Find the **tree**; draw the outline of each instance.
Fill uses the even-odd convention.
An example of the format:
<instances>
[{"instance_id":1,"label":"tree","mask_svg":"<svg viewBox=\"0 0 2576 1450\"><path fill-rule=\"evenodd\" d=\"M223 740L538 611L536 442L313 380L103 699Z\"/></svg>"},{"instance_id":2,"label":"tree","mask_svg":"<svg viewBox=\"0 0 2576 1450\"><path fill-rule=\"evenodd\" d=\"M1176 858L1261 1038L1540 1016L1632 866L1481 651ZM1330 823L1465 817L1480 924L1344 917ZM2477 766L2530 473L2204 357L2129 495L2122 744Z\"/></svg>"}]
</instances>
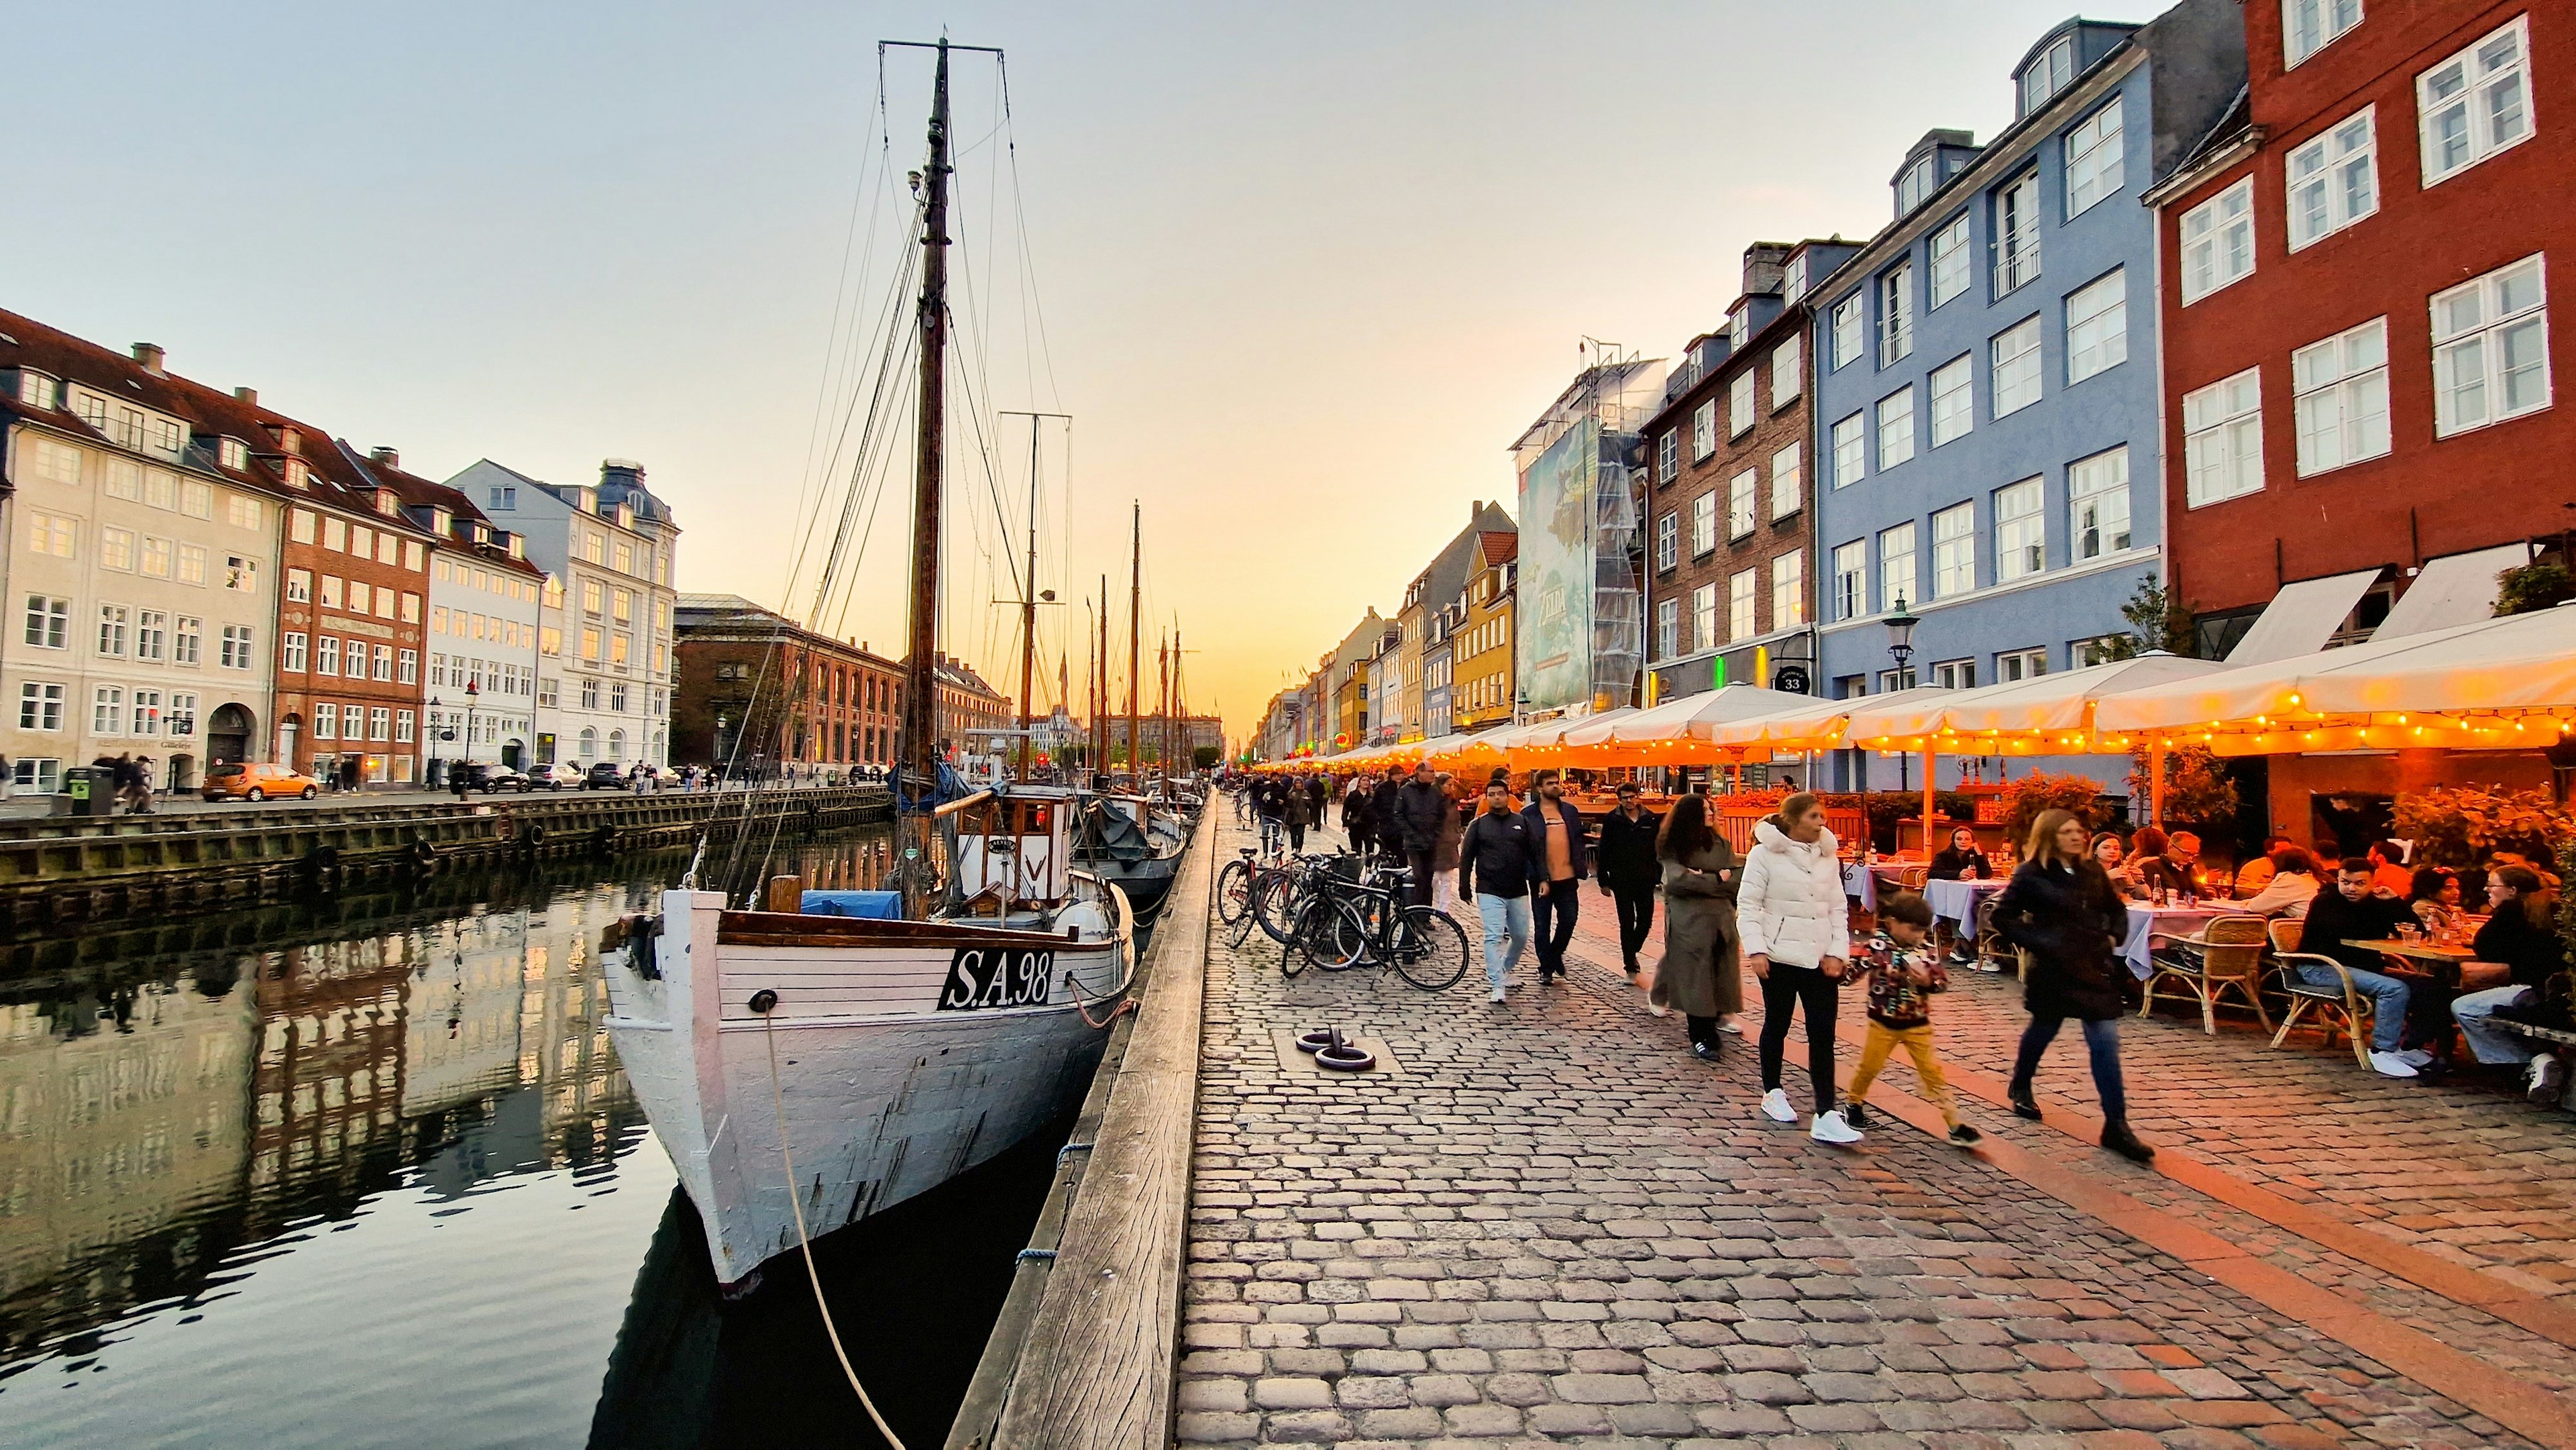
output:
<instances>
[{"instance_id":1,"label":"tree","mask_svg":"<svg viewBox=\"0 0 2576 1450\"><path fill-rule=\"evenodd\" d=\"M2132 630L2105 641L2104 659L2129 659L2153 649L2191 658L2196 652L2196 637L2190 610L2165 587L2158 575L2151 570L2119 611Z\"/></svg>"},{"instance_id":2,"label":"tree","mask_svg":"<svg viewBox=\"0 0 2576 1450\"><path fill-rule=\"evenodd\" d=\"M2565 565L2554 562L2535 562L2498 574L2498 594L2493 609L2494 615L2500 617L2540 611L2576 598L2576 578Z\"/></svg>"},{"instance_id":3,"label":"tree","mask_svg":"<svg viewBox=\"0 0 2576 1450\"><path fill-rule=\"evenodd\" d=\"M2168 824L2206 826L2229 822L2238 810L2239 795L2220 758L2204 746L2177 746L2167 749L2165 761L2165 817ZM2132 768L2128 778L2132 794L2152 801L2151 750L2143 744L2132 751Z\"/></svg>"},{"instance_id":4,"label":"tree","mask_svg":"<svg viewBox=\"0 0 2576 1450\"><path fill-rule=\"evenodd\" d=\"M1192 760L1194 769L1201 771L1211 770L1216 767L1222 756L1222 747L1202 744L1192 750Z\"/></svg>"},{"instance_id":5,"label":"tree","mask_svg":"<svg viewBox=\"0 0 2576 1450\"><path fill-rule=\"evenodd\" d=\"M2398 796L2394 812L2394 832L2418 843L2418 859L2431 864L2460 866L2474 863L2496 848L2510 849L2537 861L2552 858L2576 833L2567 812L2544 790L2514 791L2472 784L2434 788Z\"/></svg>"},{"instance_id":6,"label":"tree","mask_svg":"<svg viewBox=\"0 0 2576 1450\"><path fill-rule=\"evenodd\" d=\"M2088 777L2070 774L2060 776L2034 770L2010 783L2010 811L2007 821L2007 839L2023 844L2040 814L2052 808L2070 811L2090 829L2097 829L2108 820L2109 812L2101 803L2101 785Z\"/></svg>"}]
</instances>

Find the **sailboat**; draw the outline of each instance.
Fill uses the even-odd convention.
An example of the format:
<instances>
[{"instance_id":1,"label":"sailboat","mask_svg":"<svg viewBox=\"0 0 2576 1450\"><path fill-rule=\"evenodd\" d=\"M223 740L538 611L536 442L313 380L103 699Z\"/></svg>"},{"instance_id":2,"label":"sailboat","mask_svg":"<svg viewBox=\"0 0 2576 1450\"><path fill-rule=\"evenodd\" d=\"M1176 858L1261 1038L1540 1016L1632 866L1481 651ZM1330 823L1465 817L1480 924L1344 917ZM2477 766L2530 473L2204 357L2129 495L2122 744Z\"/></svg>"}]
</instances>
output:
<instances>
[{"instance_id":1,"label":"sailboat","mask_svg":"<svg viewBox=\"0 0 2576 1450\"><path fill-rule=\"evenodd\" d=\"M908 678L903 697L895 892L806 892L794 877L771 880L758 909L736 909L719 891L665 891L657 913L625 924L603 959L612 1008L606 1026L636 1094L698 1212L718 1282L745 1287L766 1260L949 1180L1051 1122L1086 1086L1102 1049L1111 1005L1132 983L1136 916L1116 884L1074 867L1075 791L1064 786L1005 781L968 793L939 755L934 712L946 371L950 43L940 40L930 121L921 240L919 427L915 465Z\"/></svg>"}]
</instances>

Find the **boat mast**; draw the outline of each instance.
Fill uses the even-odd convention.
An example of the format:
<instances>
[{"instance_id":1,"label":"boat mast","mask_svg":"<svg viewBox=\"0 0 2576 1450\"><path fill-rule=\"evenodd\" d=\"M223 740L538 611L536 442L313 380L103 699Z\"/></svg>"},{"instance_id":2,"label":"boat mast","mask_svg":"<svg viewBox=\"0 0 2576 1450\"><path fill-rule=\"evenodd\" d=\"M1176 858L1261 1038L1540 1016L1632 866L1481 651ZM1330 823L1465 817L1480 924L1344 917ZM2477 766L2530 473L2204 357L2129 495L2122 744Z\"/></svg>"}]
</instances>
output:
<instances>
[{"instance_id":1,"label":"boat mast","mask_svg":"<svg viewBox=\"0 0 2576 1450\"><path fill-rule=\"evenodd\" d=\"M921 357L908 658L902 727L904 748L901 772L910 776L912 790L903 833L912 865L900 875L905 917L923 917L933 859L934 814L938 792L935 659L940 558L945 345L947 340L946 277L949 98L949 45L944 38L938 43L933 105L928 131L929 153L921 181L926 191L923 285L918 308Z\"/></svg>"},{"instance_id":2,"label":"boat mast","mask_svg":"<svg viewBox=\"0 0 2576 1450\"><path fill-rule=\"evenodd\" d=\"M1035 582L1038 554L1038 513L1040 498L1039 430L1045 418L1071 419L1067 414L1003 410L999 416L1025 416L1030 419L1031 435L1026 555L1021 605L1022 647L1019 723L1020 733L1020 778L1024 781L1034 779L1034 742L1031 733L1034 683L1036 610L1041 598ZM1045 597L1051 603L1054 596L1050 590Z\"/></svg>"},{"instance_id":3,"label":"boat mast","mask_svg":"<svg viewBox=\"0 0 2576 1450\"><path fill-rule=\"evenodd\" d=\"M1110 741L1107 718L1111 696L1109 677L1109 625L1107 576L1104 571L1100 580L1100 609L1096 638L1094 642L1097 687L1092 718L1094 739L1093 768L1095 789L1104 787L1108 777L1107 750Z\"/></svg>"},{"instance_id":4,"label":"boat mast","mask_svg":"<svg viewBox=\"0 0 2576 1450\"><path fill-rule=\"evenodd\" d=\"M1130 651L1127 698L1127 759L1133 788L1142 791L1143 779L1139 751L1139 682L1141 658L1139 609L1141 598L1141 501L1133 505L1131 556Z\"/></svg>"},{"instance_id":5,"label":"boat mast","mask_svg":"<svg viewBox=\"0 0 2576 1450\"><path fill-rule=\"evenodd\" d=\"M1168 782L1171 767L1170 740L1170 708L1171 660L1169 636L1158 636L1158 749L1162 773Z\"/></svg>"}]
</instances>

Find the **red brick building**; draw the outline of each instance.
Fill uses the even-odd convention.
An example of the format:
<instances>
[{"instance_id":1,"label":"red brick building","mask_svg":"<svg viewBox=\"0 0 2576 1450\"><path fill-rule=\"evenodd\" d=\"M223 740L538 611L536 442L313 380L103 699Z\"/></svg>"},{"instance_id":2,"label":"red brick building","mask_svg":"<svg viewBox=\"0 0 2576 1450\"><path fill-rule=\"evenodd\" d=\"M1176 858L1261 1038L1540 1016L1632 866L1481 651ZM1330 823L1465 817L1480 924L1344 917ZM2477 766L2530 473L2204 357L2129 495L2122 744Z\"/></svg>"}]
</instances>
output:
<instances>
[{"instance_id":1,"label":"red brick building","mask_svg":"<svg viewBox=\"0 0 2576 1450\"><path fill-rule=\"evenodd\" d=\"M1821 280L1858 250L1856 245L1813 240L1797 244L1756 243L1744 252L1742 293L1730 309L1725 329L1694 340L1683 363L1667 377L1665 404L1643 427L1651 480L1646 531L1647 614L1646 667L1652 698L1670 699L1728 683L1772 684L1772 667L1796 661L1812 681L1818 567L1814 539L1808 282Z\"/></svg>"},{"instance_id":2,"label":"red brick building","mask_svg":"<svg viewBox=\"0 0 2576 1450\"><path fill-rule=\"evenodd\" d=\"M2371 0L2247 0L2248 88L2234 112L2148 200L2159 208L2168 552L2174 596L2196 614L2201 654L2225 656L2272 607L2242 658L2272 658L2366 636L2396 612L2402 631L2485 616L2497 574L2576 529L2576 416L2554 406L2549 290L2569 264L2576 220L2576 9L2517 0Z\"/></svg>"},{"instance_id":3,"label":"red brick building","mask_svg":"<svg viewBox=\"0 0 2576 1450\"><path fill-rule=\"evenodd\" d=\"M855 644L814 633L739 596L683 594L675 612L676 672L671 744L673 763L749 767L787 761L839 768L895 765L904 668Z\"/></svg>"}]
</instances>

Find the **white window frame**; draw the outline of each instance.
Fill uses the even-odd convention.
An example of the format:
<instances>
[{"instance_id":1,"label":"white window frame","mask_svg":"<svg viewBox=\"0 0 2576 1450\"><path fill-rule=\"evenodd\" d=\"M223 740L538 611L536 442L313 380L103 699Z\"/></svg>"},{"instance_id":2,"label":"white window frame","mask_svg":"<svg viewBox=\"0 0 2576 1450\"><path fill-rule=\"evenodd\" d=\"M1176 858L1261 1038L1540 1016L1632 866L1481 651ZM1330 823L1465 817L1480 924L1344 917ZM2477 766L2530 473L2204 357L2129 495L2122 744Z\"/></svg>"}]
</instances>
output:
<instances>
[{"instance_id":1,"label":"white window frame","mask_svg":"<svg viewBox=\"0 0 2576 1450\"><path fill-rule=\"evenodd\" d=\"M2177 238L2181 253L2181 305L2188 306L2253 274L2257 267L2252 193L2253 179L2249 174L2182 215Z\"/></svg>"},{"instance_id":2,"label":"white window frame","mask_svg":"<svg viewBox=\"0 0 2576 1450\"><path fill-rule=\"evenodd\" d=\"M2119 268L2073 292L2065 299L2065 367L2069 387L2126 362L2128 354L2125 267Z\"/></svg>"},{"instance_id":3,"label":"white window frame","mask_svg":"<svg viewBox=\"0 0 2576 1450\"><path fill-rule=\"evenodd\" d=\"M2260 365L2186 393L2182 399L2187 507L2198 508L2264 491Z\"/></svg>"},{"instance_id":4,"label":"white window frame","mask_svg":"<svg viewBox=\"0 0 2576 1450\"><path fill-rule=\"evenodd\" d=\"M1715 453L1718 443L1716 432L1716 404L1713 398L1700 403L1694 410L1692 422L1692 457L1694 462L1704 462Z\"/></svg>"},{"instance_id":5,"label":"white window frame","mask_svg":"<svg viewBox=\"0 0 2576 1450\"><path fill-rule=\"evenodd\" d=\"M31 593L24 596L24 644L31 648L60 651L69 649L72 601L68 598Z\"/></svg>"},{"instance_id":6,"label":"white window frame","mask_svg":"<svg viewBox=\"0 0 2576 1450\"><path fill-rule=\"evenodd\" d=\"M1775 632L1804 625L1806 620L1803 561L1803 549L1796 549L1774 557L1770 564L1771 586L1772 628Z\"/></svg>"},{"instance_id":7,"label":"white window frame","mask_svg":"<svg viewBox=\"0 0 2576 1450\"><path fill-rule=\"evenodd\" d=\"M1999 585L2047 572L2045 479L2035 476L1996 489L1992 501L1995 541L1994 581Z\"/></svg>"},{"instance_id":8,"label":"white window frame","mask_svg":"<svg viewBox=\"0 0 2576 1450\"><path fill-rule=\"evenodd\" d=\"M2285 160L2285 224L2290 252L2300 251L2377 213L2381 193L2376 172L2375 105L2367 105L2311 140L2291 150Z\"/></svg>"},{"instance_id":9,"label":"white window frame","mask_svg":"<svg viewBox=\"0 0 2576 1450\"><path fill-rule=\"evenodd\" d=\"M2042 647L2021 650L1998 652L1995 656L1995 683L2002 684L2041 677L2049 673L2049 651Z\"/></svg>"},{"instance_id":10,"label":"white window frame","mask_svg":"<svg viewBox=\"0 0 2576 1450\"><path fill-rule=\"evenodd\" d=\"M1801 334L1792 333L1773 349L1770 358L1772 389L1772 410L1776 411L1801 395L1803 387L1803 350Z\"/></svg>"},{"instance_id":11,"label":"white window frame","mask_svg":"<svg viewBox=\"0 0 2576 1450\"><path fill-rule=\"evenodd\" d=\"M2282 0L2282 28L2285 69L2294 69L2361 23L2365 0Z\"/></svg>"},{"instance_id":12,"label":"white window frame","mask_svg":"<svg viewBox=\"0 0 2576 1450\"><path fill-rule=\"evenodd\" d=\"M1933 572L1930 599L1945 599L1974 592L1976 588L1976 562L1978 539L1973 501L1965 501L1932 513L1930 522L1933 545Z\"/></svg>"},{"instance_id":13,"label":"white window frame","mask_svg":"<svg viewBox=\"0 0 2576 1450\"><path fill-rule=\"evenodd\" d=\"M1829 370L1838 370L1859 359L1864 346L1866 297L1863 292L1855 291L1833 304L1829 312L1829 322L1833 351Z\"/></svg>"},{"instance_id":14,"label":"white window frame","mask_svg":"<svg viewBox=\"0 0 2576 1450\"><path fill-rule=\"evenodd\" d=\"M1917 529L1914 521L1908 520L1878 532L1877 538L1880 612L1892 611L1903 600L1919 599L1917 572Z\"/></svg>"},{"instance_id":15,"label":"white window frame","mask_svg":"<svg viewBox=\"0 0 2576 1450\"><path fill-rule=\"evenodd\" d=\"M1932 371L1927 382L1929 397L1929 443L1935 449L1972 431L1974 413L1973 356L1962 354Z\"/></svg>"},{"instance_id":16,"label":"white window frame","mask_svg":"<svg viewBox=\"0 0 2576 1450\"><path fill-rule=\"evenodd\" d=\"M2426 190L2530 139L2537 130L2529 68L2530 48L2526 13L2417 75L2416 90L2423 185ZM2456 157L2446 164L2437 150L2440 141L2436 129L2444 115L2458 108L2464 141ZM2497 95L2509 88L2513 97L2513 111L2520 130L2500 139L2496 121ZM2497 43L2508 36L2512 38L2512 59L2480 73L2479 68L2490 64ZM2445 74L2457 68L2456 90L2435 93Z\"/></svg>"},{"instance_id":17,"label":"white window frame","mask_svg":"<svg viewBox=\"0 0 2576 1450\"><path fill-rule=\"evenodd\" d=\"M1731 478L1729 483L1727 525L1729 541L1740 540L1754 533L1758 523L1758 468L1748 467Z\"/></svg>"},{"instance_id":18,"label":"white window frame","mask_svg":"<svg viewBox=\"0 0 2576 1450\"><path fill-rule=\"evenodd\" d=\"M1858 539L1836 546L1832 559L1835 614L1840 621L1860 618L1871 614L1868 573L1870 545L1868 540Z\"/></svg>"},{"instance_id":19,"label":"white window frame","mask_svg":"<svg viewBox=\"0 0 2576 1450\"><path fill-rule=\"evenodd\" d=\"M2065 219L2070 221L2124 189L2124 96L2117 95L2068 130L2062 141Z\"/></svg>"},{"instance_id":20,"label":"white window frame","mask_svg":"<svg viewBox=\"0 0 2576 1450\"><path fill-rule=\"evenodd\" d=\"M2034 315L1990 337L1990 417L1998 420L2044 399L2044 338L2039 316Z\"/></svg>"},{"instance_id":21,"label":"white window frame","mask_svg":"<svg viewBox=\"0 0 2576 1450\"><path fill-rule=\"evenodd\" d=\"M1866 476L1867 422L1865 412L1854 412L1833 424L1829 434L1832 450L1832 486L1838 489L1849 486Z\"/></svg>"},{"instance_id":22,"label":"white window frame","mask_svg":"<svg viewBox=\"0 0 2576 1450\"><path fill-rule=\"evenodd\" d=\"M1717 594L1717 587L1713 581L1696 586L1690 595L1693 632L1692 637L1695 648L1711 650L1717 647L1719 630Z\"/></svg>"},{"instance_id":23,"label":"white window frame","mask_svg":"<svg viewBox=\"0 0 2576 1450\"><path fill-rule=\"evenodd\" d=\"M1757 419L1756 402L1758 367L1748 366L1731 381L1729 389L1729 438L1740 437L1752 428Z\"/></svg>"},{"instance_id":24,"label":"white window frame","mask_svg":"<svg viewBox=\"0 0 2576 1450\"><path fill-rule=\"evenodd\" d=\"M1680 519L1678 511L1667 511L1657 517L1655 540L1655 567L1659 572L1672 570L1678 566Z\"/></svg>"},{"instance_id":25,"label":"white window frame","mask_svg":"<svg viewBox=\"0 0 2576 1450\"><path fill-rule=\"evenodd\" d=\"M1795 515L1803 506L1803 451L1801 442L1793 441L1772 454L1771 515L1775 522Z\"/></svg>"},{"instance_id":26,"label":"white window frame","mask_svg":"<svg viewBox=\"0 0 2576 1450\"><path fill-rule=\"evenodd\" d=\"M1874 407L1874 430L1878 453L1877 467L1882 473L1915 457L1915 442L1913 388L1910 384L1879 400Z\"/></svg>"},{"instance_id":27,"label":"white window frame","mask_svg":"<svg viewBox=\"0 0 2576 1450\"><path fill-rule=\"evenodd\" d=\"M2291 354L2298 477L2310 477L2388 454L2392 450L2386 317L2382 316L2298 349Z\"/></svg>"},{"instance_id":28,"label":"white window frame","mask_svg":"<svg viewBox=\"0 0 2576 1450\"><path fill-rule=\"evenodd\" d=\"M1760 633L1755 615L1760 587L1759 568L1746 568L1731 575L1728 582L1729 605L1728 643L1733 644L1756 637Z\"/></svg>"},{"instance_id":29,"label":"white window frame","mask_svg":"<svg viewBox=\"0 0 2576 1450\"><path fill-rule=\"evenodd\" d=\"M1879 366L1888 367L1910 355L1914 337L1913 317L1914 263L1909 257L1898 262L1876 280L1880 311Z\"/></svg>"},{"instance_id":30,"label":"white window frame","mask_svg":"<svg viewBox=\"0 0 2576 1450\"><path fill-rule=\"evenodd\" d=\"M1676 657L1682 652L1679 640L1679 615L1680 601L1676 598L1665 598L1656 603L1656 660L1668 660Z\"/></svg>"},{"instance_id":31,"label":"white window frame","mask_svg":"<svg viewBox=\"0 0 2576 1450\"><path fill-rule=\"evenodd\" d=\"M28 680L22 682L19 699L18 730L58 734L63 728L63 720L66 708L67 688L64 683L53 681Z\"/></svg>"},{"instance_id":32,"label":"white window frame","mask_svg":"<svg viewBox=\"0 0 2576 1450\"><path fill-rule=\"evenodd\" d=\"M1714 551L1718 543L1717 510L1718 506L1717 491L1713 486L1692 499L1691 544L1691 555L1694 559L1706 556Z\"/></svg>"},{"instance_id":33,"label":"white window frame","mask_svg":"<svg viewBox=\"0 0 2576 1450\"><path fill-rule=\"evenodd\" d=\"M1963 211L1931 235L1927 243L1929 290L1929 310L1935 310L1968 291L1972 275L1970 217Z\"/></svg>"},{"instance_id":34,"label":"white window frame","mask_svg":"<svg viewBox=\"0 0 2576 1450\"><path fill-rule=\"evenodd\" d=\"M1795 304L1805 293L1808 286L1809 258L1807 253L1801 251L1789 259L1784 269L1783 284L1783 304Z\"/></svg>"},{"instance_id":35,"label":"white window frame","mask_svg":"<svg viewBox=\"0 0 2576 1450\"><path fill-rule=\"evenodd\" d=\"M2068 470L2070 532L2069 541L2070 562L2080 562L2128 550L2132 543L2131 496L2127 444L2123 444L2071 463Z\"/></svg>"},{"instance_id":36,"label":"white window frame","mask_svg":"<svg viewBox=\"0 0 2576 1450\"><path fill-rule=\"evenodd\" d=\"M2022 74L2019 90L2019 110L2016 117L2025 117L2040 109L2073 79L2074 37L2070 34L2059 38Z\"/></svg>"},{"instance_id":37,"label":"white window frame","mask_svg":"<svg viewBox=\"0 0 2576 1450\"><path fill-rule=\"evenodd\" d=\"M2437 440L2543 411L2552 405L2553 391L2548 350L2545 256L2536 253L2437 294L2429 302L2432 325ZM2507 346L2537 336L2529 355L2537 364L2538 392L2518 405L2500 409L2492 404L2526 367L2505 367ZM2481 411L2475 418L2463 414L2460 401L2467 389L2457 381L2472 364L2478 373L2475 383ZM2459 306L2474 299L2475 320L2465 320ZM2527 281L2530 301L2519 300L2516 293Z\"/></svg>"},{"instance_id":38,"label":"white window frame","mask_svg":"<svg viewBox=\"0 0 2576 1450\"><path fill-rule=\"evenodd\" d=\"M1670 484L1679 474L1679 433L1677 429L1666 431L1659 440L1657 454L1657 478L1659 483Z\"/></svg>"}]
</instances>

